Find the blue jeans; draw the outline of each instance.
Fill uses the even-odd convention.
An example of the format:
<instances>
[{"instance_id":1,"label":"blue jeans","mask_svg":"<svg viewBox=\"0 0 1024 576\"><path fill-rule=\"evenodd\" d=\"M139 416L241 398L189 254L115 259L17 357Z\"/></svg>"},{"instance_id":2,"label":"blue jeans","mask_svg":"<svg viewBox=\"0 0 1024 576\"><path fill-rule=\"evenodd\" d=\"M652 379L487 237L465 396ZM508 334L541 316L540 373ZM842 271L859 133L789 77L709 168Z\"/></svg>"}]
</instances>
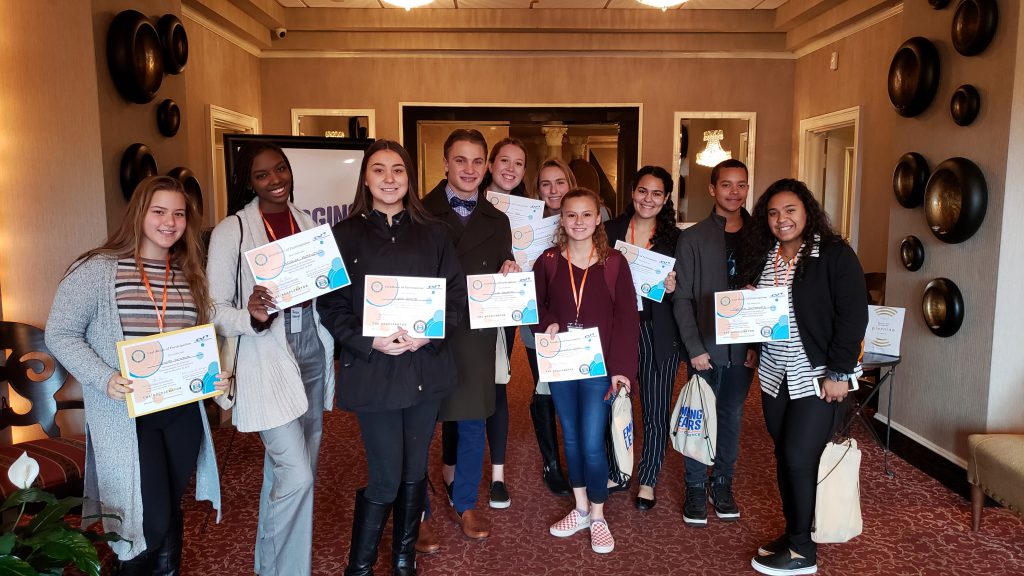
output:
<instances>
[{"instance_id":1,"label":"blue jeans","mask_svg":"<svg viewBox=\"0 0 1024 576\"><path fill-rule=\"evenodd\" d=\"M479 485L481 481L484 457L486 431L484 419L479 420L462 420L457 422L458 434L457 464L455 470L452 501L456 510L460 515L465 511L476 507Z\"/></svg>"},{"instance_id":2,"label":"blue jeans","mask_svg":"<svg viewBox=\"0 0 1024 576\"><path fill-rule=\"evenodd\" d=\"M734 365L726 367L717 367L701 373L707 380L716 397L717 435L717 442L712 477L722 477L732 480L738 456L740 432L743 408L753 376L753 370L742 365ZM702 463L685 456L685 484L698 484L707 481L707 467ZM688 375L695 374L694 369L688 364Z\"/></svg>"},{"instance_id":3,"label":"blue jeans","mask_svg":"<svg viewBox=\"0 0 1024 576\"><path fill-rule=\"evenodd\" d=\"M574 488L586 487L589 501L596 504L604 503L607 498L608 463L606 458L605 443L606 430L609 425L609 404L603 400L610 385L610 377L602 377L550 383L551 394L558 417L561 422L570 482Z\"/></svg>"}]
</instances>

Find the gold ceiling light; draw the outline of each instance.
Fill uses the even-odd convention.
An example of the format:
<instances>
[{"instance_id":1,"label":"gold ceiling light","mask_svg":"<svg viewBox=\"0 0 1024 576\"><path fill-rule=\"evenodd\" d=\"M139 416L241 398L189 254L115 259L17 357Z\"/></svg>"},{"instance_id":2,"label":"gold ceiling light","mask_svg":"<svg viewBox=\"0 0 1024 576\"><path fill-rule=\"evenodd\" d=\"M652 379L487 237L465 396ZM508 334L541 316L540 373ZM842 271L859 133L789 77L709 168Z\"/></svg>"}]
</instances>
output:
<instances>
[{"instance_id":1,"label":"gold ceiling light","mask_svg":"<svg viewBox=\"0 0 1024 576\"><path fill-rule=\"evenodd\" d=\"M407 11L409 11L414 8L422 7L433 2L433 0L383 0L384 3L398 7L403 8Z\"/></svg>"},{"instance_id":2,"label":"gold ceiling light","mask_svg":"<svg viewBox=\"0 0 1024 576\"><path fill-rule=\"evenodd\" d=\"M712 130L704 132L703 139L707 143L705 149L697 153L696 160L697 164L707 167L713 167L725 160L733 158L731 152L724 150L721 146L720 142L724 138L724 134L722 130Z\"/></svg>"},{"instance_id":3,"label":"gold ceiling light","mask_svg":"<svg viewBox=\"0 0 1024 576\"><path fill-rule=\"evenodd\" d=\"M636 0L641 4L652 7L658 8L664 11L671 7L675 7L684 4L687 0Z\"/></svg>"}]
</instances>

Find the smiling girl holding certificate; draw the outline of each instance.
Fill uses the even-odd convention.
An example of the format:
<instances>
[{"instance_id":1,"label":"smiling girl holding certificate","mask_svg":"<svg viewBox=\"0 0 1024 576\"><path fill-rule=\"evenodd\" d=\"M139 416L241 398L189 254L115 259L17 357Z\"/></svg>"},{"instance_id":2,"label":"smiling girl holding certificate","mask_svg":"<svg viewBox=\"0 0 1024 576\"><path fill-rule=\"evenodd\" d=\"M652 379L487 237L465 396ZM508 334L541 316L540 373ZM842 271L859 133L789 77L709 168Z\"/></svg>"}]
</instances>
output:
<instances>
[{"instance_id":1,"label":"smiling girl holding certificate","mask_svg":"<svg viewBox=\"0 0 1024 576\"><path fill-rule=\"evenodd\" d=\"M381 536L390 512L394 510L392 557L394 574L415 575L415 547L425 497L427 453L442 399L456 390L456 365L447 339L416 339L404 328L384 337L362 336L366 275L396 275L443 279L446 284L445 321L448 335L461 320L467 297L466 284L453 246L441 224L430 217L418 199L414 167L408 153L396 141L378 140L367 149L361 166L359 184L350 216L332 228L353 283L318 299L323 324L330 330L341 348L338 406L356 412L366 454L368 473L368 486L357 491L351 543L345 575L372 575Z\"/></svg>"},{"instance_id":2,"label":"smiling girl holding certificate","mask_svg":"<svg viewBox=\"0 0 1024 576\"><path fill-rule=\"evenodd\" d=\"M610 406L606 402L621 387L628 389L635 380L638 366L639 317L636 307L636 295L628 265L621 253L610 248L606 234L600 226L600 200L594 192L586 189L573 189L561 200L562 217L555 247L544 252L534 267L541 327L547 335L553 336L564 329L598 328L609 377L598 377L550 383L552 397L562 425L570 478L576 507L561 520L550 527L551 535L566 537L589 527L594 552L607 553L614 549L614 541L602 511L608 494L608 466L605 450L605 438Z\"/></svg>"},{"instance_id":3,"label":"smiling girl holding certificate","mask_svg":"<svg viewBox=\"0 0 1024 576\"><path fill-rule=\"evenodd\" d=\"M220 513L220 486L209 426L201 402L193 402L136 418L129 418L124 396L132 391L132 382L120 376L115 343L129 338L146 336L208 323L212 310L203 261L198 199L187 194L178 180L162 176L147 178L137 185L120 226L101 247L85 252L71 267L59 286L47 324L45 340L54 355L82 384L87 430L87 479L83 512L87 516L101 512L119 516L122 520L103 519L105 530L118 532L126 541L109 543L118 557L118 575L179 574L182 542L181 498L198 463L196 498L210 500ZM227 374L221 373L215 387L221 391L227 388Z\"/></svg>"}]
</instances>

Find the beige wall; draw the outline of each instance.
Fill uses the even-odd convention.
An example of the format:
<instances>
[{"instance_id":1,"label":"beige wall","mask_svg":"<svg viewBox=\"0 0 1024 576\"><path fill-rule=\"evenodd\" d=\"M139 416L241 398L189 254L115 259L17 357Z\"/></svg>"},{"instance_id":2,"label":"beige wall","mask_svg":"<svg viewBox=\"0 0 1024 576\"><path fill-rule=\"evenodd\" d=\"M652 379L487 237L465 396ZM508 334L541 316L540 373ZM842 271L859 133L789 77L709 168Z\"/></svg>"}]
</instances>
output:
<instances>
[{"instance_id":1,"label":"beige wall","mask_svg":"<svg viewBox=\"0 0 1024 576\"><path fill-rule=\"evenodd\" d=\"M190 58L184 73L189 108L183 108L183 122L190 127L186 137L188 164L203 187L207 226L216 225L213 206L214 184L213 155L209 121L209 105L213 105L246 115L259 118L261 103L260 93L261 83L259 59L247 52L186 16L183 21L189 40ZM291 134L290 124L282 134Z\"/></svg>"},{"instance_id":2,"label":"beige wall","mask_svg":"<svg viewBox=\"0 0 1024 576\"><path fill-rule=\"evenodd\" d=\"M926 111L914 118L903 118L889 110L881 120L890 126L891 145L888 162L865 162L865 169L890 175L898 156L911 150L921 153L933 168L948 157L963 156L975 162L986 176L988 191L988 208L984 223L975 235L961 244L943 244L930 233L922 208L904 209L895 202L889 185L884 187L890 208L887 245L887 304L907 308L903 338L905 354L895 389L894 422L939 449L965 458L967 434L988 429L991 398L1017 401L1000 410L1014 410L1012 427L1024 431L1021 413L1021 372L1003 369L1019 363L1019 309L1007 316L996 316L996 278L1001 276L1001 299L1020 292L1019 283L1010 283L1021 261L1001 257L1003 247L1019 255L1019 246L1002 246L1003 241L1020 238L1003 226L1020 227L1020 201L1005 202L1007 196L1019 196L1019 182L1008 195L1006 176L1016 53L1018 49L1019 4L1000 2L999 29L993 41L983 54L969 58L957 54L950 43L950 10L935 11L925 2L906 3L899 38L923 35L935 43L941 59L941 76L936 99ZM921 315L921 295L927 282L936 277L950 277L959 287L965 299L966 317L960 332L948 338L935 337L928 329ZM957 86L967 81L977 86L983 104L978 119L970 127L956 127L949 115L949 99ZM900 263L897 251L898 241L910 233L922 239L926 254L924 266L918 272L908 272ZM1011 427L1004 411L997 424L1004 429ZM1015 329L1008 329L1005 321L1016 318ZM998 319L1002 328L994 333L993 325ZM1017 304L1004 305L1005 310L1016 310ZM1013 133L1019 147L1020 130ZM997 335L1001 341L996 348L993 341Z\"/></svg>"},{"instance_id":3,"label":"beige wall","mask_svg":"<svg viewBox=\"0 0 1024 576\"><path fill-rule=\"evenodd\" d=\"M885 271L889 244L885 232L889 227L889 211L892 198L892 171L895 165L891 141L895 113L888 97L886 81L890 62L897 48L909 35L902 32L904 16L897 15L867 29L822 48L799 59L795 68L794 98L792 175L797 175L800 120L855 106L860 106L862 124L860 130L862 158L859 198L860 211L858 241L858 254L865 272ZM839 67L836 71L829 70L829 61L833 51L838 51ZM936 102L932 108L948 108L948 99L944 102ZM763 148L757 147L757 160L760 168ZM949 37L948 22L947 28L940 37Z\"/></svg>"},{"instance_id":4,"label":"beige wall","mask_svg":"<svg viewBox=\"0 0 1024 576\"><path fill-rule=\"evenodd\" d=\"M671 169L674 111L757 111L757 189L791 173L793 61L737 59L568 58L558 57L524 58L427 57L399 58L341 58L261 59L263 130L268 133L290 133L290 108L376 108L378 138L399 138L399 102L474 103L643 103L640 165L655 164Z\"/></svg>"}]
</instances>

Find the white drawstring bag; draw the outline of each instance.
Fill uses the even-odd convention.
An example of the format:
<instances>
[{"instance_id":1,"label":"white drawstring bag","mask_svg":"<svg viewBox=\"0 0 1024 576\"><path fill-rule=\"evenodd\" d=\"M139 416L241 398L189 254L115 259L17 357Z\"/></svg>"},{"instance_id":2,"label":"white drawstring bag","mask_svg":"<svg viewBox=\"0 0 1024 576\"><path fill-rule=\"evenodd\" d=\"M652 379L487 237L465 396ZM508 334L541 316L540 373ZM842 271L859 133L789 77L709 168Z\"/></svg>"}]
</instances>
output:
<instances>
[{"instance_id":1,"label":"white drawstring bag","mask_svg":"<svg viewBox=\"0 0 1024 576\"><path fill-rule=\"evenodd\" d=\"M715 394L704 378L695 372L678 396L669 425L673 447L682 454L709 466L714 464L717 435L717 419Z\"/></svg>"},{"instance_id":2,"label":"white drawstring bag","mask_svg":"<svg viewBox=\"0 0 1024 576\"><path fill-rule=\"evenodd\" d=\"M857 447L856 440L850 438L841 443L829 442L826 446L819 462L814 525L811 536L815 543L845 543L863 532L863 524L860 505L859 472L861 460L861 452Z\"/></svg>"},{"instance_id":3,"label":"white drawstring bag","mask_svg":"<svg viewBox=\"0 0 1024 576\"><path fill-rule=\"evenodd\" d=\"M634 438L634 426L633 422L631 398L625 387L620 387L612 402L610 413L610 430L612 442L612 450L615 462L621 477L626 481L632 476L634 460L633 442Z\"/></svg>"}]
</instances>

